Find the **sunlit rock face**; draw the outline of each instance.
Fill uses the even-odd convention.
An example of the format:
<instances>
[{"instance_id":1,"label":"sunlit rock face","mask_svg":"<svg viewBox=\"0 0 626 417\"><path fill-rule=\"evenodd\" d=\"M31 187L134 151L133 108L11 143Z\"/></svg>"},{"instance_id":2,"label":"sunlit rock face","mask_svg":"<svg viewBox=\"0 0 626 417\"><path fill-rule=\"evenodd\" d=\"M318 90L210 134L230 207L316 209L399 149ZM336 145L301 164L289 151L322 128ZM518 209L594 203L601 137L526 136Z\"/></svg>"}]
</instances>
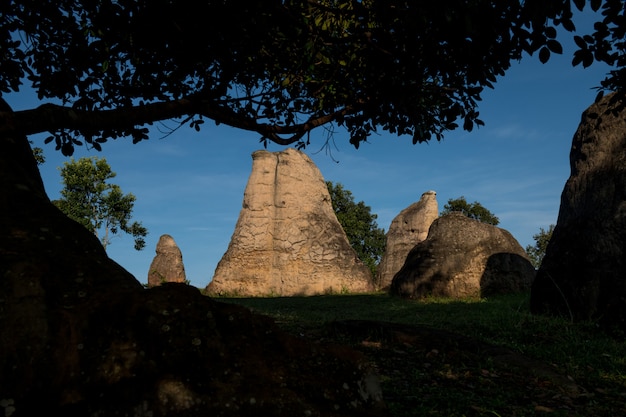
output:
<instances>
[{"instance_id":1,"label":"sunlit rock face","mask_svg":"<svg viewBox=\"0 0 626 417\"><path fill-rule=\"evenodd\" d=\"M420 200L403 209L392 221L387 234L385 252L377 269L377 275L376 284L378 288L384 289L388 289L395 274L402 268L408 254L415 245L426 239L430 227L432 223L438 216L438 205L435 191L428 191L422 194Z\"/></svg>"},{"instance_id":2,"label":"sunlit rock face","mask_svg":"<svg viewBox=\"0 0 626 417\"><path fill-rule=\"evenodd\" d=\"M510 233L504 229L469 218L461 213L453 212L439 218L432 223L427 239L415 246L408 255L405 263L399 272L394 276L390 290L392 294L410 298L420 298L431 296L459 298L466 297L475 297L518 292L529 289L535 274L535 271L525 251Z\"/></svg>"},{"instance_id":3,"label":"sunlit rock face","mask_svg":"<svg viewBox=\"0 0 626 417\"><path fill-rule=\"evenodd\" d=\"M279 152L257 151L252 154L253 161L252 170L244 195L243 206L227 251L219 262L212 281L207 288L208 294L265 295L304 295L346 292L354 293L374 290L370 270L358 259L333 211L329 193L325 181L316 165L303 153L293 148Z\"/></svg>"},{"instance_id":4,"label":"sunlit rock face","mask_svg":"<svg viewBox=\"0 0 626 417\"><path fill-rule=\"evenodd\" d=\"M156 254L150 266L148 274L148 286L153 287L168 282L184 283L186 280L186 275L183 260L182 252L171 235L165 234L160 237L156 247Z\"/></svg>"},{"instance_id":5,"label":"sunlit rock face","mask_svg":"<svg viewBox=\"0 0 626 417\"><path fill-rule=\"evenodd\" d=\"M619 100L617 95L611 95L592 105L583 113L581 122L573 138L570 154L571 174L564 187L557 222L531 292L531 308L533 312L555 314L582 320L597 320L609 326L616 326L626 331L626 113L623 100Z\"/></svg>"}]
</instances>

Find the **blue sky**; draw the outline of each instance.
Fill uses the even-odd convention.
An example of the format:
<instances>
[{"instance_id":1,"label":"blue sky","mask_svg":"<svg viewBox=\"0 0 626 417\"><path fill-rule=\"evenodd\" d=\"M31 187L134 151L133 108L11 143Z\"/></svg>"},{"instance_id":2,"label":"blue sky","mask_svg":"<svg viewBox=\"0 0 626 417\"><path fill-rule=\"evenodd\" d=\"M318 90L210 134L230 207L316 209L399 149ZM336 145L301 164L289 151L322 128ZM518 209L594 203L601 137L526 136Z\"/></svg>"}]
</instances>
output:
<instances>
[{"instance_id":1,"label":"blue sky","mask_svg":"<svg viewBox=\"0 0 626 417\"><path fill-rule=\"evenodd\" d=\"M459 130L448 133L442 142L412 145L410 138L381 134L355 150L342 130L336 132L331 156L323 149L324 131L314 133L312 143L305 151L317 165L325 179L342 184L353 193L356 201L364 201L378 217L378 226L387 230L393 218L403 209L419 199L423 191L436 190L440 211L449 199L465 196L469 202L478 201L500 218L500 227L510 231L523 247L534 243L532 236L540 230L556 223L561 192L569 174L569 153L572 137L579 123L581 114L593 101L597 91L593 90L605 76L606 68L597 64L587 69L571 67L571 35L561 38L566 50L563 56L554 55L547 65L540 64L537 58L528 57L513 66L495 85L495 89L485 91L479 110L485 126L470 133ZM144 251L134 251L131 236L114 238L108 249L109 256L131 272L140 282L145 283L159 237L169 233L181 249L187 276L192 285L203 288L210 282L217 264L226 250L241 208L244 191L252 165L251 152L262 148L257 135L208 122L200 133L185 127L166 137L165 133L175 122L166 122L163 126L154 125L150 140L134 145L128 140L120 139L106 143L102 152L78 149L73 157L92 156L105 157L118 176L112 181L137 197L133 217L149 229ZM40 169L49 197L56 200L62 187L58 169L67 158L42 142L45 134L31 137L36 146L43 147L47 161ZM15 111L38 105L31 94L21 93L5 97ZM285 148L270 144L268 151L279 151Z\"/></svg>"}]
</instances>

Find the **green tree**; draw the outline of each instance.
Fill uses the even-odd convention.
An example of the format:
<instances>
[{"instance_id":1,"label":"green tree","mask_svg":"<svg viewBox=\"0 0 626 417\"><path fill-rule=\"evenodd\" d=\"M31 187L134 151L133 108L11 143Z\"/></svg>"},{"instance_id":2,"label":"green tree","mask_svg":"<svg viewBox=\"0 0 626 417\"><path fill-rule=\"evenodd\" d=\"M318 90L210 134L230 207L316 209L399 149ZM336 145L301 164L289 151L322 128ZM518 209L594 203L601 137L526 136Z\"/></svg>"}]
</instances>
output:
<instances>
[{"instance_id":1,"label":"green tree","mask_svg":"<svg viewBox=\"0 0 626 417\"><path fill-rule=\"evenodd\" d=\"M615 66L601 85L602 89L621 89L625 84L626 48L622 0L556 0L552 1L484 0L415 1L383 0L345 1L328 0L310 1L279 0L174 2L165 0L101 1L58 0L53 2L5 1L0 6L0 48L1 53L0 92L18 91L22 82L28 81L42 100L56 99L67 106L49 104L1 118L0 132L12 129L26 135L52 131L48 140L65 154L71 154L76 144L86 142L98 150L107 139L128 136L137 142L148 138L147 124L172 118L199 131L205 119L258 133L261 141L306 146L311 130L331 122L347 130L353 146L358 146L374 132L384 131L410 138L415 143L441 138L445 132L460 127L468 131L482 124L477 106L484 88L489 88L522 56L536 53L543 63L554 53L562 53L556 29L574 32L573 9L583 10L587 5L602 12L592 34L577 34L573 65L589 66L596 60Z\"/></svg>"},{"instance_id":2,"label":"green tree","mask_svg":"<svg viewBox=\"0 0 626 417\"><path fill-rule=\"evenodd\" d=\"M546 252L547 247L552 235L555 225L551 224L547 230L541 227L539 233L532 236L535 242L535 246L528 245L525 249L532 263L535 268L539 268Z\"/></svg>"},{"instance_id":3,"label":"green tree","mask_svg":"<svg viewBox=\"0 0 626 417\"><path fill-rule=\"evenodd\" d=\"M338 220L345 232L351 245L365 265L372 271L372 277L376 276L376 269L384 253L386 242L386 237L384 229L380 229L376 223L377 215L370 212L372 208L368 206L362 201L356 203L352 193L344 188L340 183L334 184L327 180L326 184L331 197L332 206Z\"/></svg>"},{"instance_id":4,"label":"green tree","mask_svg":"<svg viewBox=\"0 0 626 417\"><path fill-rule=\"evenodd\" d=\"M32 150L33 156L37 164L37 165L41 165L46 162L45 161L45 157L43 153L43 149L39 147L33 147L33 142L29 141Z\"/></svg>"},{"instance_id":5,"label":"green tree","mask_svg":"<svg viewBox=\"0 0 626 417\"><path fill-rule=\"evenodd\" d=\"M116 176L107 162L104 158L91 157L65 162L60 171L64 187L61 191L61 198L52 202L69 217L83 225L98 237L105 249L111 242L112 237L121 231L134 236L134 248L139 251L145 247L144 237L148 234L147 229L137 222L130 222L136 197L132 194L124 194L118 185L108 183L108 181Z\"/></svg>"},{"instance_id":6,"label":"green tree","mask_svg":"<svg viewBox=\"0 0 626 417\"><path fill-rule=\"evenodd\" d=\"M448 214L452 212L460 212L468 217L488 224L495 225L499 225L499 219L492 213L478 202L468 203L463 195L456 199L449 199L442 210L441 215Z\"/></svg>"}]
</instances>

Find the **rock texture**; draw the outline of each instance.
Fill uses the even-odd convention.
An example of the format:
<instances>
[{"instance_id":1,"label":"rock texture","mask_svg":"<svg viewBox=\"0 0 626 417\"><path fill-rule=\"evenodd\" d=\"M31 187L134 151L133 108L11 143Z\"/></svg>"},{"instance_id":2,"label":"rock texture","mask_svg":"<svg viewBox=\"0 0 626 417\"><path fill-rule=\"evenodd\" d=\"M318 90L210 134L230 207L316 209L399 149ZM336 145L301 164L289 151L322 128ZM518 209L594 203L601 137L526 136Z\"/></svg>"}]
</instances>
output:
<instances>
[{"instance_id":1,"label":"rock texture","mask_svg":"<svg viewBox=\"0 0 626 417\"><path fill-rule=\"evenodd\" d=\"M427 238L428 231L432 223L438 216L438 205L435 191L428 191L423 193L419 201L412 204L400 212L392 221L387 233L386 246L385 252L377 269L377 287L386 290L388 289L396 273L402 268L408 254L415 245Z\"/></svg>"},{"instance_id":2,"label":"rock texture","mask_svg":"<svg viewBox=\"0 0 626 417\"><path fill-rule=\"evenodd\" d=\"M160 237L156 247L156 254L150 266L148 274L148 287L153 287L168 282L185 283L186 277L182 254L172 236L165 234Z\"/></svg>"},{"instance_id":3,"label":"rock texture","mask_svg":"<svg viewBox=\"0 0 626 417\"><path fill-rule=\"evenodd\" d=\"M562 193L558 219L531 292L531 308L533 312L557 314L580 320L598 320L608 326L617 326L626 331L626 114L623 101L612 95L591 106L583 113L581 122L573 138L570 156L571 173Z\"/></svg>"},{"instance_id":4,"label":"rock texture","mask_svg":"<svg viewBox=\"0 0 626 417\"><path fill-rule=\"evenodd\" d=\"M370 270L358 259L334 213L326 184L318 168L305 154L293 148L280 152L257 151L252 154L253 161L252 170L245 192L242 209L227 251L218 264L213 278L206 289L209 294L226 294L254 296L279 295L283 296L320 294L330 292L362 292L374 289Z\"/></svg>"},{"instance_id":5,"label":"rock texture","mask_svg":"<svg viewBox=\"0 0 626 417\"><path fill-rule=\"evenodd\" d=\"M14 417L46 415L81 416L151 416L155 417L236 416L336 416L389 415L375 406L381 404L379 386L360 356L348 348L321 345L283 333L268 319L240 308L216 302L186 284L172 284L146 289L131 275L108 257L95 236L60 212L47 198L27 138L8 133L5 125L0 140L0 365L0 414ZM0 121L6 119L7 106L0 99Z\"/></svg>"},{"instance_id":6,"label":"rock texture","mask_svg":"<svg viewBox=\"0 0 626 417\"><path fill-rule=\"evenodd\" d=\"M460 213L452 213L439 218L432 223L427 239L415 246L409 254L403 267L394 277L389 292L403 297L418 298L429 296L458 297L481 296L518 292L529 289L534 277L535 271L524 250L509 232L501 228L471 219Z\"/></svg>"}]
</instances>

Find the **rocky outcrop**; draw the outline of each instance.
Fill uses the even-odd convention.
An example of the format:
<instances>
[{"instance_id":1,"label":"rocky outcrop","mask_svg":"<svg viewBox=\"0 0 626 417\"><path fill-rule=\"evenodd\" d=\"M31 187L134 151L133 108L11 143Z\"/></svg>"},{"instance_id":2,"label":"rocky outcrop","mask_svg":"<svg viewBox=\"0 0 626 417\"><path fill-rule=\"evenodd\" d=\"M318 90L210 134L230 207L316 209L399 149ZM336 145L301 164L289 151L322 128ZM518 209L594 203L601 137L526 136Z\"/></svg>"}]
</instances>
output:
<instances>
[{"instance_id":1,"label":"rocky outcrop","mask_svg":"<svg viewBox=\"0 0 626 417\"><path fill-rule=\"evenodd\" d=\"M387 234L385 252L377 269L377 278L376 283L378 288L387 290L395 274L402 268L408 254L415 245L427 238L428 231L432 223L438 216L438 205L435 191L428 191L423 193L419 201L412 204L400 212L392 221Z\"/></svg>"},{"instance_id":2,"label":"rocky outcrop","mask_svg":"<svg viewBox=\"0 0 626 417\"><path fill-rule=\"evenodd\" d=\"M0 414L14 417L46 415L81 416L151 416L155 417L236 416L339 416L388 415L374 406L380 403L380 387L360 356L347 347L330 347L283 333L268 319L242 308L215 302L189 285L172 284L146 289L131 275L108 257L98 239L84 228L61 213L48 199L26 137L0 136L0 348ZM0 99L0 112L6 111Z\"/></svg>"},{"instance_id":3,"label":"rocky outcrop","mask_svg":"<svg viewBox=\"0 0 626 417\"><path fill-rule=\"evenodd\" d=\"M626 331L626 118L625 103L614 94L591 106L583 113L581 122L573 138L570 156L571 173L562 193L558 219L531 292L531 308L532 312L556 314L580 320L598 320L608 326L616 326Z\"/></svg>"},{"instance_id":4,"label":"rocky outcrop","mask_svg":"<svg viewBox=\"0 0 626 417\"><path fill-rule=\"evenodd\" d=\"M160 237L156 247L156 254L150 266L148 274L148 287L153 287L168 282L185 283L186 277L182 254L172 236L165 234Z\"/></svg>"},{"instance_id":5,"label":"rocky outcrop","mask_svg":"<svg viewBox=\"0 0 626 417\"><path fill-rule=\"evenodd\" d=\"M279 295L308 295L332 292L361 292L373 290L373 281L369 269L358 259L333 211L328 190L320 171L305 154L293 148L280 152L257 151L252 154L253 161L252 170L245 190L243 206L227 251L219 262L212 280L205 290L210 294L230 294L254 296Z\"/></svg>"},{"instance_id":6,"label":"rocky outcrop","mask_svg":"<svg viewBox=\"0 0 626 417\"><path fill-rule=\"evenodd\" d=\"M524 250L509 232L501 228L471 219L460 213L454 212L439 218L432 223L427 239L415 246L408 255L405 263L399 272L394 276L390 290L391 294L412 298L421 298L427 296L456 297L484 296L518 292L529 289L534 277L535 271Z\"/></svg>"}]
</instances>

